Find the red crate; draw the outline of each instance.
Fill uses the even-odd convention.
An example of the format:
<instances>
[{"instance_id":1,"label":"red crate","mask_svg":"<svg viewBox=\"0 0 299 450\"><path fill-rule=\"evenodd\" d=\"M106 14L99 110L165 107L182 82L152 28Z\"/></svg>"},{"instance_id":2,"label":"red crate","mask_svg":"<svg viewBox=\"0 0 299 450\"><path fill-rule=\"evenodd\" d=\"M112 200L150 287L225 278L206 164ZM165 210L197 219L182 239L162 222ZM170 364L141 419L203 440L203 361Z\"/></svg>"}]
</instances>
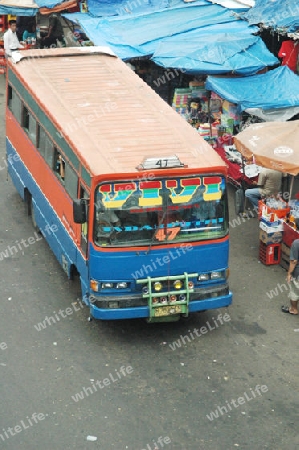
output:
<instances>
[{"instance_id":1,"label":"red crate","mask_svg":"<svg viewBox=\"0 0 299 450\"><path fill-rule=\"evenodd\" d=\"M294 240L299 239L299 231L298 231L285 222L283 222L283 234L282 241L286 246L291 247L292 244Z\"/></svg>"},{"instance_id":2,"label":"red crate","mask_svg":"<svg viewBox=\"0 0 299 450\"><path fill-rule=\"evenodd\" d=\"M273 244L267 245L260 241L259 254L259 259L263 264L268 265L280 264L281 254L281 244Z\"/></svg>"},{"instance_id":3,"label":"red crate","mask_svg":"<svg viewBox=\"0 0 299 450\"><path fill-rule=\"evenodd\" d=\"M283 209L276 210L266 206L266 205L263 200L259 200L258 205L258 218L260 219L262 215L262 211L265 206L267 214L271 214L271 213L275 214L278 218L285 218L290 211L290 207L287 207Z\"/></svg>"}]
</instances>

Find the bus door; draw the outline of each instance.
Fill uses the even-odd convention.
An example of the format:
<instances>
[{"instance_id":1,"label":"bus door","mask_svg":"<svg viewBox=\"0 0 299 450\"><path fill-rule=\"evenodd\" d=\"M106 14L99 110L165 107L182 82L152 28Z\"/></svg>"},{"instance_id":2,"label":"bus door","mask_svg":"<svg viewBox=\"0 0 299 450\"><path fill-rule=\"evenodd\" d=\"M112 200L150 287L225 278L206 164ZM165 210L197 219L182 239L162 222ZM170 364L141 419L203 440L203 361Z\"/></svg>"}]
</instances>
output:
<instances>
[{"instance_id":1,"label":"bus door","mask_svg":"<svg viewBox=\"0 0 299 450\"><path fill-rule=\"evenodd\" d=\"M81 224L81 226L80 247L85 257L87 256L88 246L88 213L87 216L87 221ZM80 196L79 198L88 200L89 196L87 192L84 187L80 184Z\"/></svg>"}]
</instances>

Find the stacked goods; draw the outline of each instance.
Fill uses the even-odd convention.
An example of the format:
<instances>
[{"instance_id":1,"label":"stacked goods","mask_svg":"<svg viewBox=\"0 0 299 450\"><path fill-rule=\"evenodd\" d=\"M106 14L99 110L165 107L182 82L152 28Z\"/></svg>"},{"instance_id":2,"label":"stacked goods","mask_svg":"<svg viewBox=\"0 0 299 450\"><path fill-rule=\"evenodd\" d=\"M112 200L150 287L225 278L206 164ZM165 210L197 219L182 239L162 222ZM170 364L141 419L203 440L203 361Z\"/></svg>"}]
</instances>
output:
<instances>
[{"instance_id":1,"label":"stacked goods","mask_svg":"<svg viewBox=\"0 0 299 450\"><path fill-rule=\"evenodd\" d=\"M1 74L5 73L6 69L6 62L4 48L3 50L4 44L4 34L7 29L8 22L7 21L7 16L5 15L0 15L0 74Z\"/></svg>"},{"instance_id":2,"label":"stacked goods","mask_svg":"<svg viewBox=\"0 0 299 450\"><path fill-rule=\"evenodd\" d=\"M6 69L6 62L4 49L0 48L0 74L1 74L5 73Z\"/></svg>"},{"instance_id":3,"label":"stacked goods","mask_svg":"<svg viewBox=\"0 0 299 450\"><path fill-rule=\"evenodd\" d=\"M174 94L172 105L173 109L174 109L179 113L185 115L188 111L188 103L191 98L191 94L192 90L189 88L179 88L175 89Z\"/></svg>"},{"instance_id":4,"label":"stacked goods","mask_svg":"<svg viewBox=\"0 0 299 450\"><path fill-rule=\"evenodd\" d=\"M289 213L290 209L285 202L270 198L266 202L262 201L259 202L259 206L258 213L260 221L260 230L259 237L260 241L259 258L262 263L268 265L279 264L281 259L281 244L283 237L284 223L281 219L285 217Z\"/></svg>"}]
</instances>

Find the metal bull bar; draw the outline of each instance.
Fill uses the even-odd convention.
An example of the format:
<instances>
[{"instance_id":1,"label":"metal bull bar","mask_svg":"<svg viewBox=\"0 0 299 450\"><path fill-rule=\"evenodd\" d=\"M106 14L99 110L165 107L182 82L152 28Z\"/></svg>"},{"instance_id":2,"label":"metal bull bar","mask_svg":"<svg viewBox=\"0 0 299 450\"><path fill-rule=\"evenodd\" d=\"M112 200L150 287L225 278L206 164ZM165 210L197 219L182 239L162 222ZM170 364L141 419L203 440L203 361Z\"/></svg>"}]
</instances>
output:
<instances>
[{"instance_id":1,"label":"metal bull bar","mask_svg":"<svg viewBox=\"0 0 299 450\"><path fill-rule=\"evenodd\" d=\"M135 282L138 284L143 284L148 289L142 293L143 298L147 298L150 315L148 322L162 322L179 320L181 313L187 318L189 311L189 303L190 293L194 293L194 286L189 284L189 277L198 277L198 273L194 273L188 274L186 271L183 275L160 277L140 279ZM168 287L168 281L172 281L174 280L183 280L183 284L181 289L164 290ZM161 291L153 291L153 284L161 281L162 287ZM171 299L172 296L177 298L175 300ZM178 299L183 296L183 301ZM164 300L166 296L167 301ZM163 302L161 301L164 296Z\"/></svg>"}]
</instances>

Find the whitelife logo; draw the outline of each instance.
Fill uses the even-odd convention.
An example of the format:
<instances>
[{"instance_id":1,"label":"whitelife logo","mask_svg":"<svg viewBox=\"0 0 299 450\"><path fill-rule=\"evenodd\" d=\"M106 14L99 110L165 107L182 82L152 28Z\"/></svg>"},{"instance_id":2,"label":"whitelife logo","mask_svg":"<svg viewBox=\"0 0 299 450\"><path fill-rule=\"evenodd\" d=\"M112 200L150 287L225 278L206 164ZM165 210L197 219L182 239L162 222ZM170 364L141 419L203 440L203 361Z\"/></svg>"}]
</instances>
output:
<instances>
[{"instance_id":1,"label":"whitelife logo","mask_svg":"<svg viewBox=\"0 0 299 450\"><path fill-rule=\"evenodd\" d=\"M125 377L133 372L133 368L130 366L121 366L119 370L115 369L115 374L109 373L108 377L101 380L95 380L97 381L92 380L91 386L87 387L83 387L81 392L75 394L72 398L75 403L94 393L98 392L98 388L101 389L111 384L111 382L114 383Z\"/></svg>"},{"instance_id":2,"label":"whitelife logo","mask_svg":"<svg viewBox=\"0 0 299 450\"><path fill-rule=\"evenodd\" d=\"M255 398L262 395L262 393L268 392L268 387L265 385L259 386L261 385L257 385L254 389L250 388L250 392L248 395L245 391L244 393L244 397L239 397L237 400L233 399L229 402L230 401L226 401L226 405L224 406L217 406L217 408L215 411L211 411L209 415L208 413L206 416L211 422L215 419L220 417L219 414L219 411L222 417L225 413L227 413L233 410L232 406L237 409L240 405L246 404L245 403L250 401Z\"/></svg>"}]
</instances>

